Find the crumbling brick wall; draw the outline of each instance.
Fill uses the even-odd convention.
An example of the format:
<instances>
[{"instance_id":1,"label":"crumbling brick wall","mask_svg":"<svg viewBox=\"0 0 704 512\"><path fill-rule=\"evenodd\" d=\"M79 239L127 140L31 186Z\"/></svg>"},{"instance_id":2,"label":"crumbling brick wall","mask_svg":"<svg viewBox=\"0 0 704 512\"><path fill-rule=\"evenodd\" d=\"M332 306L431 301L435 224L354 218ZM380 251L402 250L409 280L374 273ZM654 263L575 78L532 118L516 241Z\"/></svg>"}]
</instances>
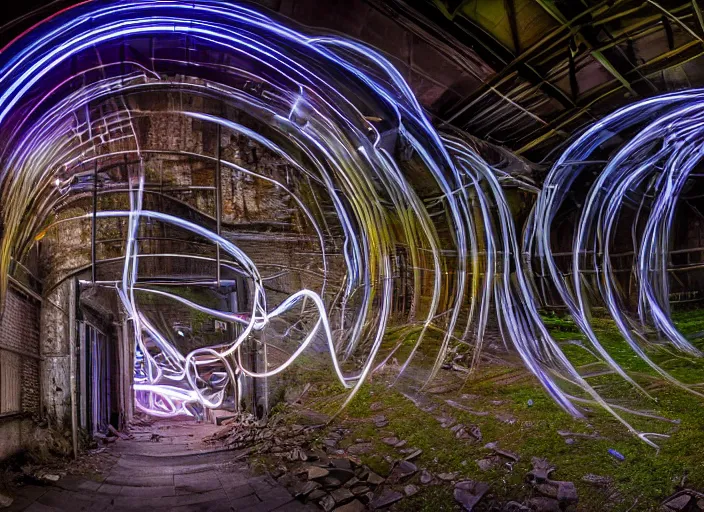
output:
<instances>
[{"instance_id":1,"label":"crumbling brick wall","mask_svg":"<svg viewBox=\"0 0 704 512\"><path fill-rule=\"evenodd\" d=\"M6 297L4 313L0 319L0 351L7 353L16 353L19 357L21 366L19 372L22 386L20 386L21 394L19 401L21 412L34 413L39 412L39 304L33 299L25 297L11 288ZM13 349L17 352L9 352ZM11 350L1 350L5 348Z\"/></svg>"},{"instance_id":2,"label":"crumbling brick wall","mask_svg":"<svg viewBox=\"0 0 704 512\"><path fill-rule=\"evenodd\" d=\"M39 318L40 304L32 298L25 296L11 287L5 298L4 311L0 319L0 373L0 445L0 460L17 452L26 447L31 429L31 422L27 416L40 413L39 346Z\"/></svg>"}]
</instances>

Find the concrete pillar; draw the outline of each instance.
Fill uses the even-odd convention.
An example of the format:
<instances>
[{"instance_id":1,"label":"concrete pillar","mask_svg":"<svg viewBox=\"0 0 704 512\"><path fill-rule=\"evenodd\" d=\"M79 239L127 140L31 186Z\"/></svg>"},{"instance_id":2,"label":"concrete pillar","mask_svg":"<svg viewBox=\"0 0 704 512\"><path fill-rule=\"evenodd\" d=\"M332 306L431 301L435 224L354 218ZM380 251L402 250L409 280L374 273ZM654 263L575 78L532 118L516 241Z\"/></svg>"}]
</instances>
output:
<instances>
[{"instance_id":1,"label":"concrete pillar","mask_svg":"<svg viewBox=\"0 0 704 512\"><path fill-rule=\"evenodd\" d=\"M42 412L52 427L67 430L71 428L71 366L70 356L72 352L70 345L73 338L70 331L76 326L71 324L71 319L76 316L70 313L71 309L75 308L76 298L76 289L74 281L70 280L60 284L44 298L40 314L40 342L41 352L44 358L41 363L40 376L43 408Z\"/></svg>"},{"instance_id":2,"label":"concrete pillar","mask_svg":"<svg viewBox=\"0 0 704 512\"><path fill-rule=\"evenodd\" d=\"M134 366L134 351L133 330L129 319L123 314L121 314L121 322L116 325L117 336L118 340L117 349L119 380L119 392L120 426L122 429L134 419L134 390L133 386Z\"/></svg>"}]
</instances>

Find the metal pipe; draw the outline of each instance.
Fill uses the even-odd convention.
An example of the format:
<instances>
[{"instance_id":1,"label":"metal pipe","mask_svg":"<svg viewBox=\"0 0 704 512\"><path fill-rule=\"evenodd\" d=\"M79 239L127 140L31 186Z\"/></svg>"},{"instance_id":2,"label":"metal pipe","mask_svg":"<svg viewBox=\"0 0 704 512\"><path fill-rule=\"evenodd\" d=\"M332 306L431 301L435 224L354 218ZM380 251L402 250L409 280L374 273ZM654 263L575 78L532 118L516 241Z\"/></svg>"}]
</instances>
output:
<instances>
[{"instance_id":1,"label":"metal pipe","mask_svg":"<svg viewBox=\"0 0 704 512\"><path fill-rule=\"evenodd\" d=\"M221 125L217 123L217 158L215 176L216 212L216 232L219 237L221 234L222 206L221 170ZM220 260L221 256L220 251L220 244L218 243L216 247L216 276L217 286L220 287L221 283L221 275Z\"/></svg>"},{"instance_id":2,"label":"metal pipe","mask_svg":"<svg viewBox=\"0 0 704 512\"><path fill-rule=\"evenodd\" d=\"M70 388L71 416L72 440L74 459L78 459L78 429L77 406L76 383L76 310L78 306L77 301L77 283L75 279L69 280L69 309L68 313L69 327L69 346Z\"/></svg>"}]
</instances>

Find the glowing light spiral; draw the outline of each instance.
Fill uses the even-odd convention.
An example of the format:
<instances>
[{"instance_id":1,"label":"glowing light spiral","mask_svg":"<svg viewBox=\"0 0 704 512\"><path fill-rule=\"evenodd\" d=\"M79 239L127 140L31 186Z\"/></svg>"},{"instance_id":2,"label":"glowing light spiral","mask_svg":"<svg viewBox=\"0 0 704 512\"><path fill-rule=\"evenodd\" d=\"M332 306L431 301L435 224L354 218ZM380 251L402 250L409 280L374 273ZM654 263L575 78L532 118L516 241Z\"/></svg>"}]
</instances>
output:
<instances>
[{"instance_id":1,"label":"glowing light spiral","mask_svg":"<svg viewBox=\"0 0 704 512\"><path fill-rule=\"evenodd\" d=\"M593 247L601 295L633 351L671 381L686 388L653 364L639 343L636 321L653 324L677 348L694 355L700 354L674 327L669 315L666 264L669 230L678 194L699 157L701 91L680 93L644 101L613 113L578 137L562 154L548 176L523 237L515 223L504 190L505 182L538 193L534 184L484 161L470 136L457 132L442 133L433 126L402 76L383 55L361 43L336 36L313 35L245 6L217 1L128 0L84 3L52 17L17 39L0 53L0 121L2 165L2 272L6 275L11 258L20 259L39 232L57 224L90 219L91 214L51 219L70 196L83 190L74 176L123 158L133 162L128 175L130 209L97 212L98 219L126 218L128 222L122 277L116 288L131 319L143 367L134 376L139 406L153 415L193 414L194 406L217 409L243 375L261 379L285 370L321 335L333 361L334 377L351 390L348 402L381 358L397 353L399 346L386 346L385 334L392 321L394 259L401 247L406 253L414 287L406 316L418 329L417 339L401 366L402 373L419 353L431 351L435 357L425 376L429 382L438 372L454 339L471 340L474 366L478 364L490 315L495 309L504 338L558 404L573 415L582 415L575 404L586 399L564 391L575 386L589 399L602 405L645 441L654 434L637 432L590 386L564 354L542 321L531 265L545 265L558 292L597 353L623 377L637 386L600 344L591 326L580 282L585 250ZM320 250L322 279L314 289L300 289L278 304L268 302L264 276L251 257L225 236L190 220L144 208L146 163L151 158L169 153L213 163L214 155L154 148L140 140L137 125L155 114L200 122L249 139L275 156L297 173L293 186L223 158L222 166L267 181L294 201ZM251 287L251 312L237 314L203 306L176 294L139 284L139 228L145 220L167 224L222 248L229 258L221 264L246 279ZM571 283L552 257L551 225L571 186L598 145L618 132L659 115L604 165L582 211L575 239ZM627 318L609 266L609 243L625 194L647 184L650 213L638 252L639 317ZM140 311L137 294L155 294L241 327L239 334L226 345L200 348L185 354ZM239 352L245 340L300 304L313 325L282 365L259 373L249 370ZM176 90L193 101L143 110L139 99ZM214 364L221 369L206 379L199 371ZM360 361L355 371L343 368L354 354ZM312 194L301 193L304 182Z\"/></svg>"}]
</instances>

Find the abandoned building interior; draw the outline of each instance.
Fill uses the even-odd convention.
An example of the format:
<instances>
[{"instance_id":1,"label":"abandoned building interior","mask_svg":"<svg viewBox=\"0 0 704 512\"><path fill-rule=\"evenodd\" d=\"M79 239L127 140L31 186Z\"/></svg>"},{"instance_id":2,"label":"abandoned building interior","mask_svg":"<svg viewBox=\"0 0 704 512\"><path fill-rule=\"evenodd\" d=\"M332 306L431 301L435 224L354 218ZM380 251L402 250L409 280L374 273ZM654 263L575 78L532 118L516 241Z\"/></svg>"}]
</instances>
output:
<instances>
[{"instance_id":1,"label":"abandoned building interior","mask_svg":"<svg viewBox=\"0 0 704 512\"><path fill-rule=\"evenodd\" d=\"M18 2L0 16L0 510L398 511L704 511L704 241L704 144L704 2L693 0L59 0Z\"/></svg>"}]
</instances>

